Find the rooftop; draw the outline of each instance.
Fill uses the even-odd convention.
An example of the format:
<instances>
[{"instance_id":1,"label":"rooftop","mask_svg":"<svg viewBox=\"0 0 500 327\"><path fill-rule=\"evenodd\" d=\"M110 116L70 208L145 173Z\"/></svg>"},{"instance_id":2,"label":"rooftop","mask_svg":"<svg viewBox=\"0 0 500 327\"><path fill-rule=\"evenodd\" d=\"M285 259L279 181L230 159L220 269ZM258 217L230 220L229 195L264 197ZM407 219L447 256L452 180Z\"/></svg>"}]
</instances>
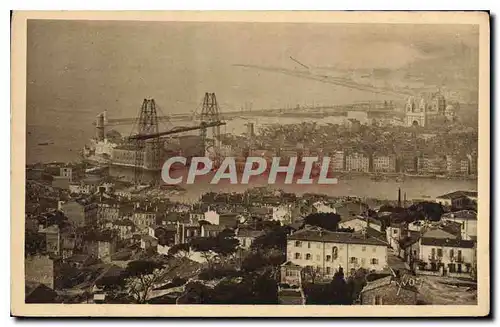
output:
<instances>
[{"instance_id":1,"label":"rooftop","mask_svg":"<svg viewBox=\"0 0 500 327\"><path fill-rule=\"evenodd\" d=\"M264 234L264 232L263 231L248 229L249 228L245 228L241 229L238 229L236 233L236 237L258 237Z\"/></svg>"},{"instance_id":2,"label":"rooftop","mask_svg":"<svg viewBox=\"0 0 500 327\"><path fill-rule=\"evenodd\" d=\"M478 192L476 191L453 191L455 192L448 193L437 197L437 198L444 199L454 199L462 197L477 197Z\"/></svg>"},{"instance_id":3,"label":"rooftop","mask_svg":"<svg viewBox=\"0 0 500 327\"><path fill-rule=\"evenodd\" d=\"M421 245L441 246L448 247L469 248L473 248L475 244L475 242L471 240L452 239L446 238L435 238L423 237L421 240Z\"/></svg>"},{"instance_id":4,"label":"rooftop","mask_svg":"<svg viewBox=\"0 0 500 327\"><path fill-rule=\"evenodd\" d=\"M396 282L398 280L396 277L392 276L387 276L367 283L367 285L363 288L361 292L364 292L376 289L382 287L390 286L392 284L399 288L399 284L398 286ZM401 288L402 288L416 292L418 291L413 287L407 285L405 286L402 285Z\"/></svg>"},{"instance_id":5,"label":"rooftop","mask_svg":"<svg viewBox=\"0 0 500 327\"><path fill-rule=\"evenodd\" d=\"M455 218L459 219L472 220L477 220L477 214L475 211L469 210L463 210L459 211L446 213L442 215L442 219L455 219Z\"/></svg>"},{"instance_id":6,"label":"rooftop","mask_svg":"<svg viewBox=\"0 0 500 327\"><path fill-rule=\"evenodd\" d=\"M287 238L290 240L317 241L322 242L343 243L354 244L367 244L381 246L386 246L388 245L384 242L368 235L364 235L360 233L355 233L333 232L318 228L319 229L306 229L300 230L294 233Z\"/></svg>"}]
</instances>

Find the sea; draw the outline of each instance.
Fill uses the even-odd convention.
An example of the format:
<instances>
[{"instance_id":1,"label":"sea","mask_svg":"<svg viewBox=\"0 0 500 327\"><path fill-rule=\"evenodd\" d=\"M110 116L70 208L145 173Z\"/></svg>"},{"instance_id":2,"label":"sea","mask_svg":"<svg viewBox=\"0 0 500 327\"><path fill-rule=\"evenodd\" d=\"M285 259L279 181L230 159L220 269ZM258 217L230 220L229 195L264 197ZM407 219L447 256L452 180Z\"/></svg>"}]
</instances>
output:
<instances>
[{"instance_id":1,"label":"sea","mask_svg":"<svg viewBox=\"0 0 500 327\"><path fill-rule=\"evenodd\" d=\"M353 176L348 179L339 178L337 185L299 185L295 184L272 186L274 188L280 188L287 192L293 192L298 194L309 193L319 193L334 196L352 196L393 200L397 199L397 191L400 187L409 200L414 199L434 198L440 195L458 190L477 190L477 180L459 180L416 178L405 178L402 182L391 179L384 181L374 181L368 176ZM89 143L89 139L94 136L93 115L78 115L78 119L71 117L42 124L27 124L27 163L59 161L67 162L80 160L80 152L83 146ZM246 185L229 183L213 185L206 181L189 185L181 185L186 191L173 197L190 201L196 200L205 192L242 192L251 187L269 186L265 178L256 178ZM242 134L246 132L245 124L251 122L255 124L256 131L263 126L273 124L291 124L303 122L304 118L284 117L254 117L248 118L236 118L228 121L226 126L222 127L221 132L226 133ZM318 124L341 123L341 117L328 117L315 120ZM134 133L132 126L112 126L116 130L124 136ZM178 121L176 125L188 125L193 122L187 122ZM160 129L167 129L173 126L160 125Z\"/></svg>"}]
</instances>

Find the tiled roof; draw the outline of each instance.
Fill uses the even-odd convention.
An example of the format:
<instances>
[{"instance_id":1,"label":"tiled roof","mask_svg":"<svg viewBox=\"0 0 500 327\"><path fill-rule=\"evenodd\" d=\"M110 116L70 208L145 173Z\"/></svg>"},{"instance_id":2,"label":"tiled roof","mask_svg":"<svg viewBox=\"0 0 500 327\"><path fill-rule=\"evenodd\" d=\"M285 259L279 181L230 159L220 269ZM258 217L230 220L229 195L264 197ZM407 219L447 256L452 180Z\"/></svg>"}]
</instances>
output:
<instances>
[{"instance_id":1,"label":"tiled roof","mask_svg":"<svg viewBox=\"0 0 500 327\"><path fill-rule=\"evenodd\" d=\"M457 218L458 219L473 220L477 220L477 214L475 211L471 210L463 210L459 211L446 213L442 215L442 219L453 219Z\"/></svg>"},{"instance_id":2,"label":"tiled roof","mask_svg":"<svg viewBox=\"0 0 500 327\"><path fill-rule=\"evenodd\" d=\"M475 242L471 240L452 239L444 238L446 239L440 238L427 238L427 237L421 239L421 245L442 246L448 247L469 248L473 248L475 243Z\"/></svg>"},{"instance_id":3,"label":"tiled roof","mask_svg":"<svg viewBox=\"0 0 500 327\"><path fill-rule=\"evenodd\" d=\"M362 216L350 216L352 217L347 217L340 222L341 223L350 222L348 221L357 220L365 221L368 219L368 220L370 224L381 225L381 223L379 220L369 217L367 218Z\"/></svg>"},{"instance_id":4,"label":"tiled roof","mask_svg":"<svg viewBox=\"0 0 500 327\"><path fill-rule=\"evenodd\" d=\"M378 239L368 236L363 235L360 233L331 232L326 230L316 230L304 229L298 231L294 233L287 238L290 240L317 241L322 242L347 243L352 244L369 244L373 245L386 246L386 243Z\"/></svg>"},{"instance_id":5,"label":"tiled roof","mask_svg":"<svg viewBox=\"0 0 500 327\"><path fill-rule=\"evenodd\" d=\"M393 276L389 276L375 280L371 282L368 282L366 286L362 289L362 292L364 292L378 288L384 286L390 285L393 279Z\"/></svg>"},{"instance_id":6,"label":"tiled roof","mask_svg":"<svg viewBox=\"0 0 500 327\"><path fill-rule=\"evenodd\" d=\"M456 239L457 237L458 236L454 234L439 228L435 228L427 231L422 235L422 237L427 238L434 238L447 239L445 238Z\"/></svg>"},{"instance_id":7,"label":"tiled roof","mask_svg":"<svg viewBox=\"0 0 500 327\"><path fill-rule=\"evenodd\" d=\"M203 225L204 230L209 231L221 231L225 229L225 226L219 225Z\"/></svg>"},{"instance_id":8,"label":"tiled roof","mask_svg":"<svg viewBox=\"0 0 500 327\"><path fill-rule=\"evenodd\" d=\"M454 192L448 193L437 197L437 198L446 199L453 199L463 197L477 197L477 195L478 193L474 191L456 191Z\"/></svg>"},{"instance_id":9,"label":"tiled roof","mask_svg":"<svg viewBox=\"0 0 500 327\"><path fill-rule=\"evenodd\" d=\"M390 286L393 283L396 287L400 287L396 282L399 280L396 277L392 276L388 276L373 281L368 283L367 284L362 290L361 292L363 293L372 290L382 287ZM413 286L409 286L407 283L406 285L402 285L401 284L401 288L415 292L418 292L416 288ZM404 281L404 276L403 279Z\"/></svg>"},{"instance_id":10,"label":"tiled roof","mask_svg":"<svg viewBox=\"0 0 500 327\"><path fill-rule=\"evenodd\" d=\"M247 229L246 228L244 229L239 229L236 234L236 237L258 237L264 234L264 232L263 231Z\"/></svg>"}]
</instances>

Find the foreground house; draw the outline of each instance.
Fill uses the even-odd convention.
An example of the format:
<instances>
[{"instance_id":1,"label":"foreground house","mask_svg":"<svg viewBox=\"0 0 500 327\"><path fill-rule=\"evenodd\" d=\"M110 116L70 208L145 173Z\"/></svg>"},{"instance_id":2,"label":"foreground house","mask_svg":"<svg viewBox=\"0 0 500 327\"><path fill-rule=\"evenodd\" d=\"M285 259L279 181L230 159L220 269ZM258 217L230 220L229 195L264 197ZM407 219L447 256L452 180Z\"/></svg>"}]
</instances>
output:
<instances>
[{"instance_id":1,"label":"foreground house","mask_svg":"<svg viewBox=\"0 0 500 327\"><path fill-rule=\"evenodd\" d=\"M471 240L465 240L459 239L429 237L425 235L420 240L420 258L418 268L418 273L425 274L441 275L460 276L464 277L470 275L476 264L476 243Z\"/></svg>"},{"instance_id":2,"label":"foreground house","mask_svg":"<svg viewBox=\"0 0 500 327\"><path fill-rule=\"evenodd\" d=\"M449 193L436 197L435 202L439 203L444 206L452 207L457 208L464 208L471 203L475 201L477 202L477 192L473 191L457 191Z\"/></svg>"},{"instance_id":3,"label":"foreground house","mask_svg":"<svg viewBox=\"0 0 500 327\"><path fill-rule=\"evenodd\" d=\"M312 227L300 230L288 236L287 247L287 261L293 264L306 268L307 271L315 273L322 277L331 278L338 269L341 268L348 272L353 269L365 268L370 271L382 271L387 265L387 243L375 238L371 237L366 233L354 233L332 232L316 227Z\"/></svg>"},{"instance_id":4,"label":"foreground house","mask_svg":"<svg viewBox=\"0 0 500 327\"><path fill-rule=\"evenodd\" d=\"M369 282L362 290L360 296L360 301L362 305L416 305L417 303L418 291L415 286L415 282L409 280L413 277L404 278L405 276L401 279L391 276L386 277ZM411 282L412 286L409 286Z\"/></svg>"}]
</instances>

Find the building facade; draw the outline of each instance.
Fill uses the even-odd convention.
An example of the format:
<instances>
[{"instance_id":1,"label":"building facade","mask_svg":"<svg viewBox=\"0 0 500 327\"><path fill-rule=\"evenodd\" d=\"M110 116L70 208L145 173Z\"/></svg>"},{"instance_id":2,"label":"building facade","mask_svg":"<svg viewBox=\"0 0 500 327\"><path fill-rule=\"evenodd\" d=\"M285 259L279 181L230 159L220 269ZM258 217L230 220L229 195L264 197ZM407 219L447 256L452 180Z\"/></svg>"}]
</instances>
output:
<instances>
[{"instance_id":1,"label":"building facade","mask_svg":"<svg viewBox=\"0 0 500 327\"><path fill-rule=\"evenodd\" d=\"M376 172L395 172L396 170L396 160L395 156L391 155L374 155L373 158L373 170Z\"/></svg>"},{"instance_id":2,"label":"building facade","mask_svg":"<svg viewBox=\"0 0 500 327\"><path fill-rule=\"evenodd\" d=\"M381 241L359 233L347 233L331 232L318 228L300 230L290 235L287 242L287 261L299 266L317 271L321 276L331 277L341 267L345 272L354 269L364 268L372 271L379 271L384 269L387 265L387 244Z\"/></svg>"},{"instance_id":3,"label":"building facade","mask_svg":"<svg viewBox=\"0 0 500 327\"><path fill-rule=\"evenodd\" d=\"M369 157L365 156L364 154L358 153L353 153L346 156L346 163L345 163L347 172L348 171L365 172L369 172L370 168L370 162Z\"/></svg>"},{"instance_id":4,"label":"building facade","mask_svg":"<svg viewBox=\"0 0 500 327\"><path fill-rule=\"evenodd\" d=\"M441 218L443 220L452 221L461 225L461 238L465 240L477 240L477 212L470 210L460 210L462 211L451 212L443 214Z\"/></svg>"},{"instance_id":5,"label":"building facade","mask_svg":"<svg viewBox=\"0 0 500 327\"><path fill-rule=\"evenodd\" d=\"M97 204L83 199L79 199L75 200L71 200L61 205L61 208L65 215L74 227L95 226L97 222L97 217L98 209Z\"/></svg>"}]
</instances>

